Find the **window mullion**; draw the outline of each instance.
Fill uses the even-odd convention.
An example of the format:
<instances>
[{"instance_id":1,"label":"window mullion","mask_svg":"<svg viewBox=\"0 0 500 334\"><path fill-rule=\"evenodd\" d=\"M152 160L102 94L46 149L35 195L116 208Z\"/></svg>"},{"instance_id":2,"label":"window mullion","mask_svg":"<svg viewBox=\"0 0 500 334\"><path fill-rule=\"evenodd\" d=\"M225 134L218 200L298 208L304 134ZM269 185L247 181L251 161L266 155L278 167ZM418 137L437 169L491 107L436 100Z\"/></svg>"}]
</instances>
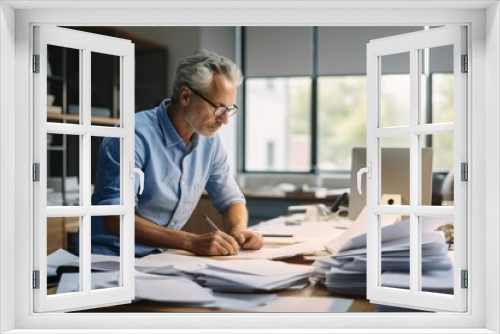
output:
<instances>
[{"instance_id":1,"label":"window mullion","mask_svg":"<svg viewBox=\"0 0 500 334\"><path fill-rule=\"evenodd\" d=\"M311 99L311 167L311 171L316 173L318 170L318 104L317 98L318 96L318 76L317 72L318 64L318 27L312 27L311 30Z\"/></svg>"},{"instance_id":2,"label":"window mullion","mask_svg":"<svg viewBox=\"0 0 500 334\"><path fill-rule=\"evenodd\" d=\"M82 291L90 294L91 290L91 224L90 205L91 196L90 192L91 176L91 133L90 135L91 115L91 53L90 49L86 48L80 52L80 76L81 80L80 99L80 115L81 123L87 131L81 138L80 163L80 168L82 176L80 180L80 187L82 194L81 200L84 207L90 209L85 214L81 220L80 247L80 254L84 254L80 258L82 287Z\"/></svg>"},{"instance_id":3,"label":"window mullion","mask_svg":"<svg viewBox=\"0 0 500 334\"><path fill-rule=\"evenodd\" d=\"M421 184L420 179L421 172L419 138L418 134L415 134L413 130L418 124L420 101L420 76L421 70L419 52L417 48L410 51L410 144L410 208L420 204L419 200ZM412 212L410 215L410 290L412 294L418 293L421 279L420 275L421 271L420 268L421 258L419 226L419 217Z\"/></svg>"}]
</instances>

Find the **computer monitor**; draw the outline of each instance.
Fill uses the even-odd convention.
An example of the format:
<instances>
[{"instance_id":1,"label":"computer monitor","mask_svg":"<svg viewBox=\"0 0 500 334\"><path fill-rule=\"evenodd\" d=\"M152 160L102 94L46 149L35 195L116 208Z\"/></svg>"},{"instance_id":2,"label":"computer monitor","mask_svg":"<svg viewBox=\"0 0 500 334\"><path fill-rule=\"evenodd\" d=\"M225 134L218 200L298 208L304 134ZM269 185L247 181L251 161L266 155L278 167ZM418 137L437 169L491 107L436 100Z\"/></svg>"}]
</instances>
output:
<instances>
[{"instance_id":1,"label":"computer monitor","mask_svg":"<svg viewBox=\"0 0 500 334\"><path fill-rule=\"evenodd\" d=\"M381 172L382 182L382 194L401 194L401 205L409 205L410 199L409 195L410 189L410 150L407 148L382 148ZM366 148L353 148L352 153L349 204L349 218L354 221L366 205L366 172L362 177L362 194L360 195L357 189L357 172L362 168L366 167ZM430 205L432 193L432 148L422 148L422 205Z\"/></svg>"}]
</instances>

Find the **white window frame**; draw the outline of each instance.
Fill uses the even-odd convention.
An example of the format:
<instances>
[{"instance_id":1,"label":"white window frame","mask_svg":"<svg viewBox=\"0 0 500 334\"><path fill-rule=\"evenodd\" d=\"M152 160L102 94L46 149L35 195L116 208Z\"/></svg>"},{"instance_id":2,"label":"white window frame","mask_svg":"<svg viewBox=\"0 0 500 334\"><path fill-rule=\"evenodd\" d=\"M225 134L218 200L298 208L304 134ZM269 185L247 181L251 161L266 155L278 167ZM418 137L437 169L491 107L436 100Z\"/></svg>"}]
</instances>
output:
<instances>
[{"instance_id":1,"label":"white window frame","mask_svg":"<svg viewBox=\"0 0 500 334\"><path fill-rule=\"evenodd\" d=\"M499 257L500 231L497 223L500 219L500 176L498 171L500 138L498 133L500 100L497 96L500 86L500 13L497 1L476 2L472 1L456 2L440 1L416 3L360 2L315 2L299 1L292 4L278 1L224 3L223 7L214 2L202 2L195 11L189 3L168 2L162 3L106 2L27 2L5 1L0 4L1 81L0 146L1 217L0 280L0 309L1 331L5 332L16 329L16 333L34 333L35 329L52 328L68 334L70 328L88 328L97 333L116 328L126 329L130 332L140 323L167 332L180 332L172 328L191 328L193 332L205 332L210 328L212 333L235 332L234 328L275 328L274 332L291 332L283 327L316 329L316 332L328 332L319 329L349 329L354 323L359 332L368 333L382 332L415 333L415 329L423 333L456 332L460 329L465 333L492 333L500 331L500 302L498 285L500 264ZM272 24L327 25L409 25L464 24L469 27L469 53L471 61L469 67L473 73L468 80L470 88L468 130L471 134L469 149L471 153L469 171L471 179L469 220L475 228L469 228L469 308L466 314L443 313L433 314L271 314L60 314L38 315L32 313L31 285L32 213L25 208L33 206L28 197L32 191L31 176L32 108L27 97L32 94L29 76L32 37L30 33L34 24L87 25L138 25L151 26L174 25L220 25L222 21L228 25L268 25ZM62 10L41 10L48 6L70 6ZM491 254L489 266L484 265L486 250ZM137 11L137 6L155 7L149 10ZM15 200L9 199L14 188ZM129 6L133 9L124 9L117 6ZM390 9L394 5L400 9Z\"/></svg>"},{"instance_id":2,"label":"white window frame","mask_svg":"<svg viewBox=\"0 0 500 334\"><path fill-rule=\"evenodd\" d=\"M33 98L34 118L34 162L39 164L39 181L33 184L34 204L33 226L34 234L34 270L39 270L39 288L34 290L34 312L68 311L128 303L135 299L134 235L135 210L134 206L135 190L133 174L130 169L134 167L135 152L134 111L134 44L126 40L58 27L42 26L34 26L34 54L39 55L39 73L33 73L34 94ZM80 257L79 292L47 296L47 217L75 217L79 217ZM76 49L79 53L80 88L79 105L79 124L55 123L47 121L47 73L48 45ZM47 206L47 133L56 134L75 135L79 137L80 147L79 158L80 206ZM95 215L120 215L120 257L119 286L111 288L96 290L91 290L91 218ZM120 100L121 110L119 127L99 126L91 125L91 59L92 51L118 57L120 64ZM90 169L92 137L112 137L120 139L120 205L91 205L91 173Z\"/></svg>"},{"instance_id":3,"label":"white window frame","mask_svg":"<svg viewBox=\"0 0 500 334\"><path fill-rule=\"evenodd\" d=\"M409 306L419 309L464 312L467 308L467 290L461 288L461 270L467 270L467 240L466 236L467 216L467 187L470 182L461 182L460 163L467 163L467 133L465 120L467 113L467 73L461 73L461 55L466 55L466 27L456 25L373 40L367 45L367 85L368 89L367 106L367 160L371 175L367 180L367 246L368 252L367 285L367 297L371 302L396 306ZM453 276L454 293L451 295L425 292L421 291L421 244L420 219L424 216L441 216L454 218L454 247ZM454 88L454 121L447 123L421 124L421 89L422 57L424 50L450 44L453 48ZM438 134L441 133L453 133L454 151L454 207L422 205L422 160L420 135ZM381 286L381 215L394 215L410 216L410 289L397 289ZM409 53L410 96L409 125L384 127L381 123L381 92L382 56ZM381 138L395 137L408 136L410 144L410 205L387 206L381 204Z\"/></svg>"}]
</instances>

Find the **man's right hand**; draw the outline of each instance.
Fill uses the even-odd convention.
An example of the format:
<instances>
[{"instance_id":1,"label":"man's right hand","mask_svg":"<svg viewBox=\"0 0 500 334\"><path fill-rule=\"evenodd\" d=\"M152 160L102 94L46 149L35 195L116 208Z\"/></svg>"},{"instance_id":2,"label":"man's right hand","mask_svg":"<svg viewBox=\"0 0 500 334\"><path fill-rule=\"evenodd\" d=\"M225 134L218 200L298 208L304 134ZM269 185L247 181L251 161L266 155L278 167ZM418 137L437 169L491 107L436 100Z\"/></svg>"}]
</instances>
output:
<instances>
[{"instance_id":1,"label":"man's right hand","mask_svg":"<svg viewBox=\"0 0 500 334\"><path fill-rule=\"evenodd\" d=\"M208 233L199 235L193 235L191 240L191 244L190 251L197 255L213 256L228 255L233 255L237 254L239 250L239 246L235 239L229 235L221 231L216 231Z\"/></svg>"}]
</instances>

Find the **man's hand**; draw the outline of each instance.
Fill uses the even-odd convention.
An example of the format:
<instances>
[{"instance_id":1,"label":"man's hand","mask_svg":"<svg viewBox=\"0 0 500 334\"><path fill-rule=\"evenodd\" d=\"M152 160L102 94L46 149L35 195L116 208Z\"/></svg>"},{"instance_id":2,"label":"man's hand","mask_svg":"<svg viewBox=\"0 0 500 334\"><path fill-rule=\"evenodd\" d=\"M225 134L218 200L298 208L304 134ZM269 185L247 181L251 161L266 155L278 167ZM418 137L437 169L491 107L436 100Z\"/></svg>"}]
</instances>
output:
<instances>
[{"instance_id":1,"label":"man's hand","mask_svg":"<svg viewBox=\"0 0 500 334\"><path fill-rule=\"evenodd\" d=\"M233 231L229 234L235 239L242 249L251 250L257 250L262 248L264 244L262 235L257 232L249 230L245 230L241 231Z\"/></svg>"},{"instance_id":2,"label":"man's hand","mask_svg":"<svg viewBox=\"0 0 500 334\"><path fill-rule=\"evenodd\" d=\"M233 237L221 231L215 231L209 233L198 235L193 235L191 240L191 244L190 251L197 255L213 256L224 255L234 255L238 253L239 249L238 244Z\"/></svg>"}]
</instances>

